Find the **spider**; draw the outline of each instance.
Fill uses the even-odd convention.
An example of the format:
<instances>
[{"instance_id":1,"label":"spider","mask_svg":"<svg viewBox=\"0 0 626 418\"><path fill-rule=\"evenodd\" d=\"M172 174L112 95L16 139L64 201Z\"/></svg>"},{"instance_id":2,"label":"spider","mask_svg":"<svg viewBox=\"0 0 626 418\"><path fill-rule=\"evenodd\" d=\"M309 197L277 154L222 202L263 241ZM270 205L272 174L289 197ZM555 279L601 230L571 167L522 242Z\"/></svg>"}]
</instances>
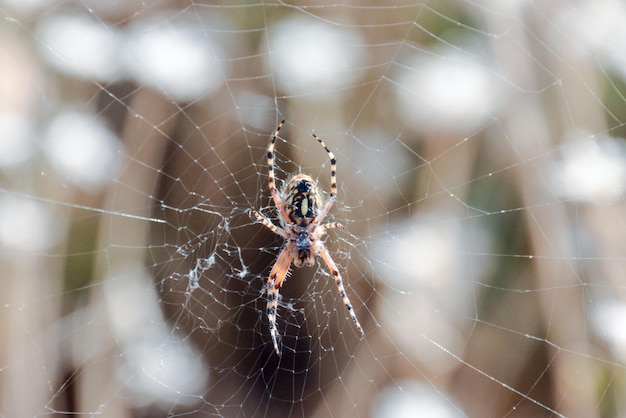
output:
<instances>
[{"instance_id":1,"label":"spider","mask_svg":"<svg viewBox=\"0 0 626 418\"><path fill-rule=\"evenodd\" d=\"M292 262L295 267L310 266L315 265L315 256L319 255L330 271L342 299L355 326L363 337L364 333L344 288L340 272L321 239L325 232L330 229L344 229L343 225L334 222L321 224L331 208L337 196L336 160L334 155L317 135L312 135L328 154L331 164L331 192L328 200L323 204L316 182L307 174L298 174L291 177L280 193L276 187L274 165L275 158L274 149L277 136L285 121L283 120L272 134L267 150L267 162L269 171L268 180L269 190L279 215L280 226L276 226L268 219L255 210L251 211L258 222L286 240L285 244L272 268L266 284L267 292L266 314L268 318L270 333L275 353L280 355L276 322L279 291L288 274Z\"/></svg>"}]
</instances>

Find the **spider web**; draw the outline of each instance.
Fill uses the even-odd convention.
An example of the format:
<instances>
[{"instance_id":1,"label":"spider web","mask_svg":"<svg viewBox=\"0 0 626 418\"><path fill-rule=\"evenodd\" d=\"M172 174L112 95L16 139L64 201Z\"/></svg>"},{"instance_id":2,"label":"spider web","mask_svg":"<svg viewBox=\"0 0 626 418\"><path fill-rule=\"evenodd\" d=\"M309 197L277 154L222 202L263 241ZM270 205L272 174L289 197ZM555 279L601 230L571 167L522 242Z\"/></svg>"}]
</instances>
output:
<instances>
[{"instance_id":1,"label":"spider web","mask_svg":"<svg viewBox=\"0 0 626 418\"><path fill-rule=\"evenodd\" d=\"M1 294L0 415L10 417L62 415L145 416L318 416L425 417L624 416L626 377L625 231L624 190L626 172L624 95L626 7L620 1L444 1L367 3L299 2L222 3L143 1L1 0L0 87L0 237L3 290ZM347 230L329 230L324 242L342 274L346 290L366 334L361 340L324 264L292 270L282 288L277 314L283 355L274 354L265 311L265 282L284 242L250 216L253 208L278 223L267 185L266 147L271 133L281 119L288 119L275 145L277 186L298 172L316 178L325 199L330 191L330 162L311 134L318 134L337 157L338 199L325 221L342 223Z\"/></svg>"}]
</instances>

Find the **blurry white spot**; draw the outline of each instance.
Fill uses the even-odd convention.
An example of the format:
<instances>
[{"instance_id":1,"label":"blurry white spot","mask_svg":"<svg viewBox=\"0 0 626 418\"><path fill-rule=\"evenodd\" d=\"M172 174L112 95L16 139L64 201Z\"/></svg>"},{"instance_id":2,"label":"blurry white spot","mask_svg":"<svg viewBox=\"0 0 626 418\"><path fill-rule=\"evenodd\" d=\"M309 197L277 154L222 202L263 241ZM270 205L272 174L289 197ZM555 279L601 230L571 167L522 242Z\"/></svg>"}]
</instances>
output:
<instances>
[{"instance_id":1,"label":"blurry white spot","mask_svg":"<svg viewBox=\"0 0 626 418\"><path fill-rule=\"evenodd\" d=\"M446 221L445 213L435 214L424 213L412 217L400 224L390 227L382 237L374 243L372 249L376 259L382 261L377 270L382 278L390 287L404 291L441 295L446 300L455 299L450 297L451 287L458 287L458 283L480 279L489 266L482 256L469 260L470 254L488 253L491 243L489 234L475 223L465 225L461 228L456 222ZM472 276L468 276L465 266L472 264ZM463 292L456 291L455 295L462 296ZM456 300L453 305L459 305Z\"/></svg>"},{"instance_id":2,"label":"blurry white spot","mask_svg":"<svg viewBox=\"0 0 626 418\"><path fill-rule=\"evenodd\" d=\"M272 97L254 92L249 90L242 90L237 92L236 98L238 114L241 115L242 121L244 125L249 125L263 132L276 128L274 127L268 127L268 120L273 120L276 112L276 106Z\"/></svg>"},{"instance_id":3,"label":"blurry white spot","mask_svg":"<svg viewBox=\"0 0 626 418\"><path fill-rule=\"evenodd\" d=\"M593 140L581 135L564 143L561 150L561 158L555 165L553 178L557 192L562 198L597 203L609 203L622 196L626 187L626 147L622 141L609 137L604 137Z\"/></svg>"},{"instance_id":4,"label":"blurry white spot","mask_svg":"<svg viewBox=\"0 0 626 418\"><path fill-rule=\"evenodd\" d=\"M571 8L562 8L561 13L557 17L549 38L553 47L562 53L566 53L576 59L584 58L591 53L593 61L600 58L626 76L626 47L624 42L615 41L626 37L626 4L621 0L594 0L582 2Z\"/></svg>"},{"instance_id":5,"label":"blurry white spot","mask_svg":"<svg viewBox=\"0 0 626 418\"><path fill-rule=\"evenodd\" d=\"M459 249L457 245L459 238L459 231L450 224L443 224L439 218L428 216L413 217L409 223L389 231L391 236L388 240L376 244L375 249L377 256L393 267L393 271L382 270L385 281L393 287L404 289L412 289L423 286L430 287L439 287L444 286L456 277L459 264L458 255Z\"/></svg>"},{"instance_id":6,"label":"blurry white spot","mask_svg":"<svg viewBox=\"0 0 626 418\"><path fill-rule=\"evenodd\" d=\"M111 132L96 118L92 115L72 112L67 112L59 115L54 119L48 129L46 137L46 144L50 161L56 170L70 181L80 187L87 189L103 184L111 178L115 171L117 160L117 152L120 145L115 135Z\"/></svg>"},{"instance_id":7,"label":"blurry white spot","mask_svg":"<svg viewBox=\"0 0 626 418\"><path fill-rule=\"evenodd\" d=\"M6 195L0 198L0 244L5 250L14 251L34 252L47 250L51 245L55 243L57 235L56 230L59 226L59 218L53 219L51 214L41 205L34 201Z\"/></svg>"},{"instance_id":8,"label":"blurry white spot","mask_svg":"<svg viewBox=\"0 0 626 418\"><path fill-rule=\"evenodd\" d=\"M48 63L63 73L88 79L94 79L102 81L114 81L119 73L118 61L119 37L113 26L105 27L103 23L84 15L76 14L66 14L64 15L50 16L41 21L37 29L39 40L38 44L42 50L42 54Z\"/></svg>"},{"instance_id":9,"label":"blurry white spot","mask_svg":"<svg viewBox=\"0 0 626 418\"><path fill-rule=\"evenodd\" d=\"M623 303L611 302L605 302L598 305L592 317L596 328L598 332L610 345L614 352L622 362L626 361L626 327L623 325L626 324L626 307Z\"/></svg>"},{"instance_id":10,"label":"blurry white spot","mask_svg":"<svg viewBox=\"0 0 626 418\"><path fill-rule=\"evenodd\" d=\"M389 417L398 418L413 418L417 417L440 418L460 418L465 416L460 407L447 397L432 388L421 383L415 380L400 381L397 386L389 386L383 389L372 401L372 418L385 418Z\"/></svg>"},{"instance_id":11,"label":"blurry white spot","mask_svg":"<svg viewBox=\"0 0 626 418\"><path fill-rule=\"evenodd\" d=\"M169 21L161 16L147 20L138 21L131 27L128 41L125 45L124 57L125 63L130 72L140 83L154 87L174 100L187 101L195 100L215 88L222 82L224 76L217 60L215 47L199 25L188 20Z\"/></svg>"},{"instance_id":12,"label":"blurry white spot","mask_svg":"<svg viewBox=\"0 0 626 418\"><path fill-rule=\"evenodd\" d=\"M362 178L352 186L356 194L364 195L375 189L378 199L382 202L389 202L397 197L397 189L389 184L391 179L401 178L409 171L415 169L415 162L412 155L406 151L405 145L400 141L389 138L389 132L377 124L355 134L354 140L360 143L366 143L369 147L361 147L355 143L351 148L352 157L355 167L362 167L357 174ZM374 172L379 174L372 176Z\"/></svg>"},{"instance_id":13,"label":"blurry white spot","mask_svg":"<svg viewBox=\"0 0 626 418\"><path fill-rule=\"evenodd\" d=\"M17 166L31 157L34 152L34 134L31 127L31 122L15 114L0 114L0 168L9 168Z\"/></svg>"},{"instance_id":14,"label":"blurry white spot","mask_svg":"<svg viewBox=\"0 0 626 418\"><path fill-rule=\"evenodd\" d=\"M610 44L615 44L615 36L619 34L626 35L626 6L622 0L595 0L582 2L579 8L577 7L577 19L571 22L579 26L570 34L574 35L588 46L602 49L610 47Z\"/></svg>"},{"instance_id":15,"label":"blurry white spot","mask_svg":"<svg viewBox=\"0 0 626 418\"><path fill-rule=\"evenodd\" d=\"M192 402L205 390L208 374L202 363L202 355L184 342L177 342L164 325L165 321L158 303L158 296L151 278L141 264L130 263L125 265L113 266L104 288L112 328L117 342L125 354L123 362L118 370L119 378L136 396L131 399L138 405L160 404L170 407L175 403Z\"/></svg>"},{"instance_id":16,"label":"blurry white spot","mask_svg":"<svg viewBox=\"0 0 626 418\"><path fill-rule=\"evenodd\" d=\"M148 326L150 324L162 324L162 314L158 305L158 296L152 285L151 279L140 264L135 265L129 263L129 265L113 266L106 281L105 292L111 323L117 338L122 342L127 342L139 336L138 330L145 334L157 334L161 333L160 327Z\"/></svg>"},{"instance_id":17,"label":"blurry white spot","mask_svg":"<svg viewBox=\"0 0 626 418\"><path fill-rule=\"evenodd\" d=\"M398 86L396 100L396 106L399 114L417 130L436 130L440 129L464 131L478 127L492 114L496 105L495 88L491 77L487 70L473 63L455 61L451 59L443 59L425 58L421 56L413 59L402 71L397 80Z\"/></svg>"},{"instance_id":18,"label":"blurry white spot","mask_svg":"<svg viewBox=\"0 0 626 418\"><path fill-rule=\"evenodd\" d=\"M443 217L425 214L412 217L407 221L389 229L372 247L372 252L377 263L376 270L385 284L383 298L386 302L380 305L379 319L383 327L398 347L421 364L433 374L445 373L458 365L456 361L431 343L426 336L453 350L461 348L464 343L463 331L467 323L457 320L471 314L474 284L483 278L489 266L484 257L469 258L471 254L489 253L489 236L481 229L469 224L459 227L458 223L446 221Z\"/></svg>"},{"instance_id":19,"label":"blurry white spot","mask_svg":"<svg viewBox=\"0 0 626 418\"><path fill-rule=\"evenodd\" d=\"M126 382L128 387L136 396L132 398L136 406L143 406L155 403L170 408L173 404L190 403L199 401L198 396L205 390L208 374L202 365L202 355L192 350L188 345L168 340L161 341L149 340L139 341L127 347L124 366L120 370L120 381Z\"/></svg>"},{"instance_id":20,"label":"blurry white spot","mask_svg":"<svg viewBox=\"0 0 626 418\"><path fill-rule=\"evenodd\" d=\"M284 20L270 28L270 51L268 64L272 70L280 89L292 95L318 93L322 90L335 90L344 86L353 85L362 74L359 67L363 66L366 45L364 41L357 33L308 18L299 17Z\"/></svg>"}]
</instances>

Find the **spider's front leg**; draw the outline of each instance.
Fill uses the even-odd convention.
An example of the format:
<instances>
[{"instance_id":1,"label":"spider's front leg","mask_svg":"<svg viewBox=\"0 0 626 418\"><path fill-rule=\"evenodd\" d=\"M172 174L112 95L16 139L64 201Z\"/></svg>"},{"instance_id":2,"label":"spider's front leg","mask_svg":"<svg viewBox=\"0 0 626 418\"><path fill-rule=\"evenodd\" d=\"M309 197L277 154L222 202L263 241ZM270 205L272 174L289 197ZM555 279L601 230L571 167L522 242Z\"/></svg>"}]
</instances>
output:
<instances>
[{"instance_id":1,"label":"spider's front leg","mask_svg":"<svg viewBox=\"0 0 626 418\"><path fill-rule=\"evenodd\" d=\"M293 260L292 252L290 246L294 244L288 244L281 252L269 275L267 283L267 298L266 313L269 323L269 328L275 352L280 356L281 352L278 343L278 332L276 322L279 293L280 288L289 271L290 266Z\"/></svg>"},{"instance_id":2,"label":"spider's front leg","mask_svg":"<svg viewBox=\"0 0 626 418\"><path fill-rule=\"evenodd\" d=\"M268 219L257 211L253 209L252 213L259 223L260 223L274 233L286 239L289 239L288 235L284 229L275 225Z\"/></svg>"}]
</instances>

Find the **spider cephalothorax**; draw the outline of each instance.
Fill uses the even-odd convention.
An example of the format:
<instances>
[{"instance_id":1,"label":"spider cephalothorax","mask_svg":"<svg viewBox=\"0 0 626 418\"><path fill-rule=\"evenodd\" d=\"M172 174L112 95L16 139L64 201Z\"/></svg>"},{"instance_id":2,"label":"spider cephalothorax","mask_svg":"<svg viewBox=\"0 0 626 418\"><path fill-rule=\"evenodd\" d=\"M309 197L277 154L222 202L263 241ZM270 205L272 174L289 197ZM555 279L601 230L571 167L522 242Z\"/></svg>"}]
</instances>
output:
<instances>
[{"instance_id":1,"label":"spider cephalothorax","mask_svg":"<svg viewBox=\"0 0 626 418\"><path fill-rule=\"evenodd\" d=\"M355 325L363 337L364 333L347 295L338 269L320 238L330 228L344 229L340 223L321 224L335 200L337 192L336 171L336 160L334 155L317 135L313 136L327 152L331 163L331 192L328 200L322 206L322 200L315 181L307 174L298 174L289 179L281 193L276 189L274 166L274 149L276 138L285 121L282 121L273 133L267 150L268 176L269 189L275 205L279 212L280 228L265 217L253 209L252 213L258 221L272 231L285 239L286 243L271 271L267 283L267 302L266 313L268 317L270 332L275 352L280 355L278 343L278 333L276 325L276 315L279 291L292 263L297 267L314 265L316 254L322 258L332 274L341 297Z\"/></svg>"}]
</instances>

